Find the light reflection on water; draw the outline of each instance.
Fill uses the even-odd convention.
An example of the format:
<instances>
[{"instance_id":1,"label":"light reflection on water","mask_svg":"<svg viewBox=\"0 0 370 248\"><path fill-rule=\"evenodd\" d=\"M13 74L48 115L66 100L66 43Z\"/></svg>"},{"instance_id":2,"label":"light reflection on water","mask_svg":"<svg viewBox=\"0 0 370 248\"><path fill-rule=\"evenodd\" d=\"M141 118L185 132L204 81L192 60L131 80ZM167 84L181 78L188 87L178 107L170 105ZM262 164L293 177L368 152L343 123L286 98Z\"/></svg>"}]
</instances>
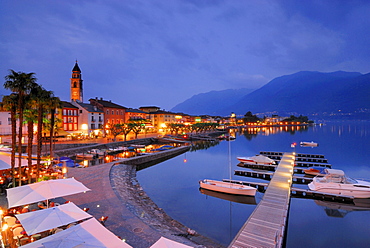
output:
<instances>
[{"instance_id":1,"label":"light reflection on water","mask_svg":"<svg viewBox=\"0 0 370 248\"><path fill-rule=\"evenodd\" d=\"M227 141L222 141L219 145L182 155L138 172L137 176L140 183L150 197L173 218L202 234L207 236L227 246L237 233L256 206L230 201L203 194L199 190L198 180L206 178L220 180L229 177ZM324 154L335 169L343 169L349 177L370 179L370 122L338 122L304 129L268 128L251 129L248 134L236 134L237 139L231 143L232 170L241 169L237 165L237 156L252 156L262 151L292 151L290 144L294 142L307 141L319 142L319 147L315 148L303 147L295 147L296 151L304 153ZM370 238L368 232L370 225L370 203L360 203L362 207L332 203L323 202L307 199L292 198L291 203L287 234L287 247L370 247ZM265 180L232 175L232 179L248 181L261 181ZM257 204L262 199L263 193L257 193L255 200ZM187 162L183 163L186 155Z\"/></svg>"}]
</instances>

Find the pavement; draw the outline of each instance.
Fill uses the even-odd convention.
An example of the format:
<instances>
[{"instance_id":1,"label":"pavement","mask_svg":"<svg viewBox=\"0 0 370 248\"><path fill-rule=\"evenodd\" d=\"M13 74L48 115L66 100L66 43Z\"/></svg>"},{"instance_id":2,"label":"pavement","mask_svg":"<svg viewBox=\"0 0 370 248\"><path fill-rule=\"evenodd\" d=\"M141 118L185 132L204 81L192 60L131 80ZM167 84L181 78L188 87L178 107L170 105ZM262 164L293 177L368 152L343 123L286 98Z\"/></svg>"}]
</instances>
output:
<instances>
[{"instance_id":1,"label":"pavement","mask_svg":"<svg viewBox=\"0 0 370 248\"><path fill-rule=\"evenodd\" d=\"M189 235L189 229L170 217L151 200L142 189L136 178L136 170L135 166L122 164L118 161L84 168L69 168L67 177L73 177L92 190L87 192L55 199L55 202L62 203L69 200L73 202L81 208L89 208L88 213L98 219L104 216L109 216L105 223L106 228L124 240L130 245L135 248L148 248L158 240L162 236L181 243L194 247L220 248L225 247L210 239L199 234ZM0 195L0 206L7 208L6 195Z\"/></svg>"},{"instance_id":2,"label":"pavement","mask_svg":"<svg viewBox=\"0 0 370 248\"><path fill-rule=\"evenodd\" d=\"M152 245L162 236L189 246L200 248L200 247L219 248L224 247L207 238L199 234L191 235L188 234L188 228L170 217L149 198L132 175L136 174L135 166L122 164L114 165L118 161L85 168L69 168L68 177L73 177L82 183L91 190L83 193L67 196L53 200L54 202L63 203L67 201L71 201L81 208L89 208L88 213L98 219L102 217L108 217L104 225L109 230L135 248L148 248ZM0 204L2 208L7 208L6 194L0 195Z\"/></svg>"}]
</instances>

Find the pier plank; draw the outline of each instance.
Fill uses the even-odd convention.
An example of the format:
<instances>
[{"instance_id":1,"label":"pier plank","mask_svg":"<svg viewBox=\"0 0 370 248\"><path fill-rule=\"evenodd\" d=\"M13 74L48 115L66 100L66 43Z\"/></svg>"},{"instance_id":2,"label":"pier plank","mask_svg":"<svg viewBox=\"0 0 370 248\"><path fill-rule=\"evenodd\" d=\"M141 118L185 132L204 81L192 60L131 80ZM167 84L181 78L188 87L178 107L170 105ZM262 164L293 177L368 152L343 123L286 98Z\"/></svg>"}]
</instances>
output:
<instances>
[{"instance_id":1,"label":"pier plank","mask_svg":"<svg viewBox=\"0 0 370 248\"><path fill-rule=\"evenodd\" d=\"M229 246L229 248L260 247L281 247L283 242L284 232L289 207L290 197L290 190L292 179L295 156L291 153L284 153L279 164L276 168L275 172L267 188L263 198L241 229Z\"/></svg>"}]
</instances>

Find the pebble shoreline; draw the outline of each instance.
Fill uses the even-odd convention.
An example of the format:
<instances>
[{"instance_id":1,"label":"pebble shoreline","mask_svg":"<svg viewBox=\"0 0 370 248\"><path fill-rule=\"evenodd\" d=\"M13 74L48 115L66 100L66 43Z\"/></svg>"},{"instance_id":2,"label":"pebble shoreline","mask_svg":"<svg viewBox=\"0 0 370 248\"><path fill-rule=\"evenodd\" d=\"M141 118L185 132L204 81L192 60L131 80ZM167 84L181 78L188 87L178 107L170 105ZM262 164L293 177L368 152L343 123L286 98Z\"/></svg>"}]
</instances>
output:
<instances>
[{"instance_id":1,"label":"pebble shoreline","mask_svg":"<svg viewBox=\"0 0 370 248\"><path fill-rule=\"evenodd\" d=\"M112 167L110 173L110 179L112 187L117 196L125 205L133 213L142 221L165 237L190 246L200 248L200 247L219 248L225 247L208 238L198 234L192 235L188 235L188 228L169 216L150 199L140 185L136 178L136 169L134 165L117 164Z\"/></svg>"}]
</instances>

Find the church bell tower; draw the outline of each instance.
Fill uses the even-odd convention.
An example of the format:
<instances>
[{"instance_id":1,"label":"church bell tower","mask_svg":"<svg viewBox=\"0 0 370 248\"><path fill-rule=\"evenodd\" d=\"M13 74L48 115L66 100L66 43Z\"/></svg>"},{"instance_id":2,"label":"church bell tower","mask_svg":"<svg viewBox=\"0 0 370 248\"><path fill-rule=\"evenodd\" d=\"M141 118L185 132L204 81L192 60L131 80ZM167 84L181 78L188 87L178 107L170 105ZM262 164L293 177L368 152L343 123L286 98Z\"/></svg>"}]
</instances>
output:
<instances>
[{"instance_id":1,"label":"church bell tower","mask_svg":"<svg viewBox=\"0 0 370 248\"><path fill-rule=\"evenodd\" d=\"M83 81L81 78L81 72L76 59L76 62L74 67L72 70L72 77L70 80L71 84L70 89L71 87L71 101L78 101L83 102Z\"/></svg>"}]
</instances>

